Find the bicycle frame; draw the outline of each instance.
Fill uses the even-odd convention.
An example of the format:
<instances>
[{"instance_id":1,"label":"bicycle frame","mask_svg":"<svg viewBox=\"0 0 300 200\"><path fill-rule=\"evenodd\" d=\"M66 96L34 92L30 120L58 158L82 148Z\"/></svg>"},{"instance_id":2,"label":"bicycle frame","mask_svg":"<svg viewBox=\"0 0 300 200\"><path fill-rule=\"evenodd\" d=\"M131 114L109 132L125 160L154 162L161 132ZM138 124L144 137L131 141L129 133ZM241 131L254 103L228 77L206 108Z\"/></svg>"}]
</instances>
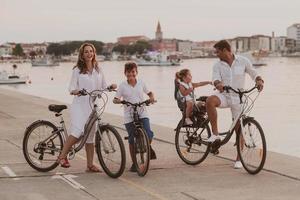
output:
<instances>
[{"instance_id":1,"label":"bicycle frame","mask_svg":"<svg viewBox=\"0 0 300 200\"><path fill-rule=\"evenodd\" d=\"M106 125L102 123L101 122L101 114L103 113L98 113L96 109L97 109L98 105L95 103L97 98L101 98L101 95L97 95L93 96L91 91L91 93L88 93L90 96L95 98L93 102L93 108L91 113L84 127L84 134L79 138L80 142L78 146L74 147L69 154L69 158L75 155L75 153L81 150L85 144L91 131L93 127L93 124L95 124L95 131L99 131L100 132L100 127ZM60 114L61 115L56 115L60 117L60 126L57 126L57 130L54 131L52 135L51 135L43 141L41 142L44 142L51 138L54 135L59 132L59 133L62 137L63 141L63 145L66 142L68 135L64 120L62 115ZM108 135L108 139L111 145L111 147L114 151L114 146L110 135ZM104 147L104 149L108 149L105 143L103 143ZM100 140L102 136L100 133L100 138ZM93 122L97 121L96 122L96 123Z\"/></svg>"},{"instance_id":2,"label":"bicycle frame","mask_svg":"<svg viewBox=\"0 0 300 200\"><path fill-rule=\"evenodd\" d=\"M240 130L237 134L242 134L244 138L246 137L245 134L245 128L243 125L243 121L250 116L246 116L245 111L246 109L247 111L247 107L249 95L247 97L245 94L249 93L255 89L257 87L254 87L248 91L241 93L237 93L242 91L237 91L229 87L227 89L227 92L229 89L234 91L234 92L239 94L241 109L242 107L241 111L236 119L234 119L228 131L226 132L221 133L218 135L226 135L224 139L221 141L221 145L223 145L227 143L231 138L231 136L232 136L236 126L239 125L240 127L239 131ZM249 107L253 106L253 105L255 101L253 101ZM242 97L244 97L245 95L245 99L246 100L242 101ZM248 143L247 145L249 145Z\"/></svg>"},{"instance_id":3,"label":"bicycle frame","mask_svg":"<svg viewBox=\"0 0 300 200\"><path fill-rule=\"evenodd\" d=\"M136 129L139 128L143 128L141 123L140 120L139 115L137 109L137 107L134 107L133 115L133 119L134 119L133 123Z\"/></svg>"}]
</instances>

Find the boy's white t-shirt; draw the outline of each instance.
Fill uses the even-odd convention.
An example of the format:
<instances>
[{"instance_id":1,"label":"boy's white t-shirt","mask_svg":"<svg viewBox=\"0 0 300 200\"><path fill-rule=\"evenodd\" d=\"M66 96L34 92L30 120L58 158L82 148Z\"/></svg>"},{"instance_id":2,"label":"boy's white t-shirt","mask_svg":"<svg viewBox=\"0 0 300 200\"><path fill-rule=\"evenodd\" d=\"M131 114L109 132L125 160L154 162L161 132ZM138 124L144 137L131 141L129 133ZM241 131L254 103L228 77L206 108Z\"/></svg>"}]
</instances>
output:
<instances>
[{"instance_id":1,"label":"boy's white t-shirt","mask_svg":"<svg viewBox=\"0 0 300 200\"><path fill-rule=\"evenodd\" d=\"M144 93L147 94L150 92L145 84L142 80L137 79L137 83L134 87L127 82L127 80L121 83L117 89L116 98L121 99L121 98L126 101L133 103L138 103L144 101ZM131 107L129 106L124 105L124 120L125 124L129 123L133 121L133 117L132 115L133 111ZM138 108L139 118L144 118L148 117L148 114L145 106Z\"/></svg>"}]
</instances>

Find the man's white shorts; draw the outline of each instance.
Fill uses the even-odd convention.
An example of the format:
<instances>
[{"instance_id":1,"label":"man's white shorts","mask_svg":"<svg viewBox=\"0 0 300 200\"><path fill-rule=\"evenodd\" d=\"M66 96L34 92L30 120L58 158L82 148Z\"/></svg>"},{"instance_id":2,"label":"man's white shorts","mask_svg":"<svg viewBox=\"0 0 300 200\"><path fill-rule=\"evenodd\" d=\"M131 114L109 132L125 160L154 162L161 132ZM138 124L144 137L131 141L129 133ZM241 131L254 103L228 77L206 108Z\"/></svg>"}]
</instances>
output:
<instances>
[{"instance_id":1,"label":"man's white shorts","mask_svg":"<svg viewBox=\"0 0 300 200\"><path fill-rule=\"evenodd\" d=\"M220 108L230 108L231 110L233 120L234 119L239 116L241 112L242 106L240 103L239 97L236 95L230 94L226 94L218 92L217 91L214 95L218 97L220 99L221 103L219 107Z\"/></svg>"}]
</instances>

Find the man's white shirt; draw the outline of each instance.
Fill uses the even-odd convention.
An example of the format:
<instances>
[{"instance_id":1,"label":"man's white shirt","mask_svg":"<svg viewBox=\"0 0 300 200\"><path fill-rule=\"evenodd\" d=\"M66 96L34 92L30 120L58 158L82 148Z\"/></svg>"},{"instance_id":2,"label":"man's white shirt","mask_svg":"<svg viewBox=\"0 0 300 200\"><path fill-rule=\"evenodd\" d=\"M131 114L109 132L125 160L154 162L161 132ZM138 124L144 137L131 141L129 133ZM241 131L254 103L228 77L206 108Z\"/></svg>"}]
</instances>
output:
<instances>
[{"instance_id":1,"label":"man's white shirt","mask_svg":"<svg viewBox=\"0 0 300 200\"><path fill-rule=\"evenodd\" d=\"M246 58L242 56L234 55L234 60L231 66L227 63L221 60L218 61L213 67L213 72L212 81L214 82L217 80L221 81L225 86L230 86L235 89L244 89L246 76L245 77L246 73L249 74L252 79L255 80L258 75L256 71L250 61ZM237 95L233 93L227 94L223 92L224 95L231 98L232 102L234 102L234 104L239 102L239 99Z\"/></svg>"}]
</instances>

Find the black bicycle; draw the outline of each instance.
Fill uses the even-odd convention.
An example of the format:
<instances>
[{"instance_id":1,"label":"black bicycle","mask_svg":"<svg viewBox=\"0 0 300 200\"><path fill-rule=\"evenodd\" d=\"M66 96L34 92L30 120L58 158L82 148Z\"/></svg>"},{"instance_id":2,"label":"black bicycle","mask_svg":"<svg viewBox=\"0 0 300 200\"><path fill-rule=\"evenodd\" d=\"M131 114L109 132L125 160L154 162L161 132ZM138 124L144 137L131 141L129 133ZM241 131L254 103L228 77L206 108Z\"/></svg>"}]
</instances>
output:
<instances>
[{"instance_id":1,"label":"black bicycle","mask_svg":"<svg viewBox=\"0 0 300 200\"><path fill-rule=\"evenodd\" d=\"M236 126L238 126L236 141L237 151L243 166L248 173L253 174L259 173L262 169L265 163L267 150L265 136L262 128L258 122L254 118L249 116L250 112L254 106L255 101L259 95L259 92L254 91L258 87L254 87L249 90L244 91L242 90L236 90L227 85L223 88L227 92L233 92L239 95L241 107L242 107L241 112L237 118L233 121L228 131L220 134L220 135L225 137L217 144L212 144L205 141L212 135L209 126L209 122L205 107L194 109L193 117L194 121L193 125L188 126L184 125L184 115L178 124L176 130L175 142L178 155L185 163L192 165L198 164L205 160L210 151L216 155L218 152L218 148L228 142L233 134ZM205 96L201 99L205 101Z\"/></svg>"},{"instance_id":2,"label":"black bicycle","mask_svg":"<svg viewBox=\"0 0 300 200\"><path fill-rule=\"evenodd\" d=\"M81 150L86 142L91 131L96 131L95 144L96 152L101 166L108 176L115 178L121 176L124 171L126 162L126 157L125 148L122 139L116 129L108 123L103 123L101 118L108 100L107 89L103 90L95 90L89 93L84 89L80 91L81 95L89 95L90 103L92 111L84 127L84 134L80 137L80 141L71 149L68 155L68 159L73 159L76 153ZM44 172L50 171L59 165L56 161L58 156L61 152L64 144L68 136L63 117L61 113L64 109L68 109L66 105L49 105L48 109L53 112L54 112L56 117L60 117L60 121L58 127L51 122L46 120L37 120L27 127L24 135L23 144L23 153L26 160L31 167L39 171Z\"/></svg>"},{"instance_id":3,"label":"black bicycle","mask_svg":"<svg viewBox=\"0 0 300 200\"><path fill-rule=\"evenodd\" d=\"M133 110L132 117L133 115L133 123L135 130L133 136L134 140L133 145L133 163L135 166L137 170L138 175L141 176L145 176L148 171L150 162L150 146L149 139L145 130L140 120L140 118L138 112L138 108L141 107L145 106L149 106L151 102L148 100L138 103L133 103L126 101L122 100L121 103L127 106L131 106Z\"/></svg>"}]
</instances>

